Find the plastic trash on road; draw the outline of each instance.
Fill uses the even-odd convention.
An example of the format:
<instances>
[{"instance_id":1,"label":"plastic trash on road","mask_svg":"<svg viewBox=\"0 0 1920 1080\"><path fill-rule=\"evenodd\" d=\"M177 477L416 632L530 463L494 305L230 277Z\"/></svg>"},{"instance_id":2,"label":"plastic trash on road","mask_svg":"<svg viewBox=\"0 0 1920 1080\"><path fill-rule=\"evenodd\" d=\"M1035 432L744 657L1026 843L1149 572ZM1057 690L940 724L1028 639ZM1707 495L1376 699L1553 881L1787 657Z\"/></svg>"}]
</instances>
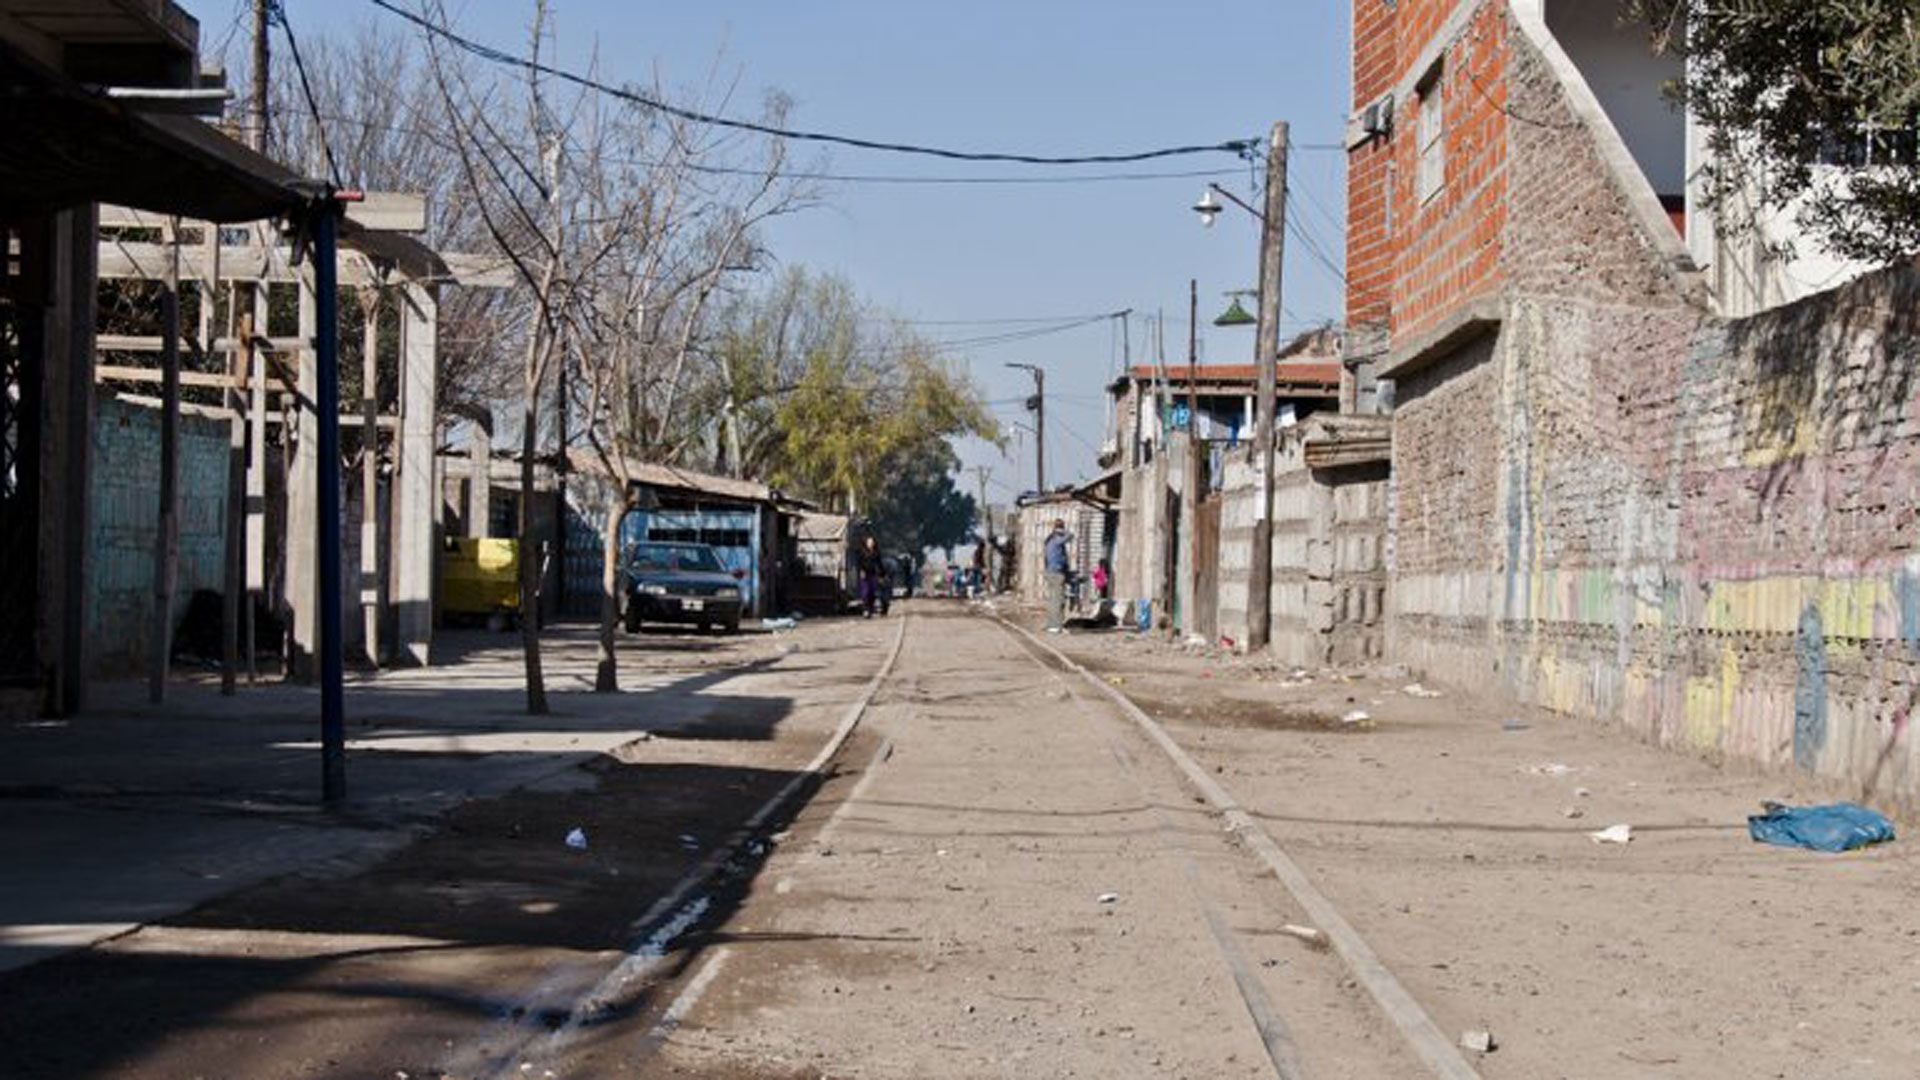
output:
<instances>
[{"instance_id":1,"label":"plastic trash on road","mask_svg":"<svg viewBox=\"0 0 1920 1080\"><path fill-rule=\"evenodd\" d=\"M1768 802L1765 813L1748 817L1750 836L1756 841L1828 852L1841 852L1896 839L1891 821L1878 813L1852 803L1797 808Z\"/></svg>"},{"instance_id":2,"label":"plastic trash on road","mask_svg":"<svg viewBox=\"0 0 1920 1080\"><path fill-rule=\"evenodd\" d=\"M576 850L586 850L588 843L586 835L583 829L579 827L575 827L566 834L564 841L567 847Z\"/></svg>"},{"instance_id":3,"label":"plastic trash on road","mask_svg":"<svg viewBox=\"0 0 1920 1080\"><path fill-rule=\"evenodd\" d=\"M762 620L762 628L771 631L791 630L797 628L798 623L797 619L791 616L766 618Z\"/></svg>"},{"instance_id":4,"label":"plastic trash on road","mask_svg":"<svg viewBox=\"0 0 1920 1080\"><path fill-rule=\"evenodd\" d=\"M1590 833L1590 838L1596 843L1607 843L1626 844L1631 842L1632 838L1631 826L1626 824L1615 824L1601 830Z\"/></svg>"}]
</instances>

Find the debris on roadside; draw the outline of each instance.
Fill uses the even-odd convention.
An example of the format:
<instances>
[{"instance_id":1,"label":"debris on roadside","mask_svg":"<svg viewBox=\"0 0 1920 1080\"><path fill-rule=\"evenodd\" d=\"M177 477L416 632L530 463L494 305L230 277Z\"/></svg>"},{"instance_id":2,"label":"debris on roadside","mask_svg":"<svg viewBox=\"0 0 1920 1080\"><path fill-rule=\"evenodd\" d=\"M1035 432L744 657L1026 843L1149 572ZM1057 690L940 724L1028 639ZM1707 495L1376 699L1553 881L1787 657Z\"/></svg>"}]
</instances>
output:
<instances>
[{"instance_id":1,"label":"debris on roadside","mask_svg":"<svg viewBox=\"0 0 1920 1080\"><path fill-rule=\"evenodd\" d=\"M1895 840L1895 831L1891 822L1879 813L1852 803L1797 808L1776 802L1762 803L1764 813L1748 817L1749 835L1755 841L1832 853L1837 853Z\"/></svg>"},{"instance_id":2,"label":"debris on roadside","mask_svg":"<svg viewBox=\"0 0 1920 1080\"><path fill-rule=\"evenodd\" d=\"M1490 1032L1483 1030L1469 1030L1462 1033L1460 1044L1464 1049L1472 1052L1485 1054L1491 1052L1498 1047Z\"/></svg>"},{"instance_id":3,"label":"debris on roadside","mask_svg":"<svg viewBox=\"0 0 1920 1080\"><path fill-rule=\"evenodd\" d=\"M797 629L798 623L797 619L791 616L773 617L763 619L761 624L763 629L771 631L780 631Z\"/></svg>"},{"instance_id":4,"label":"debris on roadside","mask_svg":"<svg viewBox=\"0 0 1920 1080\"><path fill-rule=\"evenodd\" d=\"M1102 892L1096 898L1096 902L1100 904L1113 904L1117 902L1119 898L1119 894L1115 892Z\"/></svg>"},{"instance_id":5,"label":"debris on roadside","mask_svg":"<svg viewBox=\"0 0 1920 1080\"><path fill-rule=\"evenodd\" d=\"M1299 940L1313 948L1323 950L1329 948L1329 940L1324 932L1316 928L1293 924L1285 924L1280 928L1281 933Z\"/></svg>"},{"instance_id":6,"label":"debris on roadside","mask_svg":"<svg viewBox=\"0 0 1920 1080\"><path fill-rule=\"evenodd\" d=\"M1562 812L1564 817L1570 819L1578 819L1584 817L1584 810L1574 806L1569 806L1564 808Z\"/></svg>"},{"instance_id":7,"label":"debris on roadside","mask_svg":"<svg viewBox=\"0 0 1920 1080\"><path fill-rule=\"evenodd\" d=\"M1442 696L1442 692L1424 687L1421 683L1415 682L1402 688L1402 692L1410 696L1418 698L1438 698Z\"/></svg>"},{"instance_id":8,"label":"debris on roadside","mask_svg":"<svg viewBox=\"0 0 1920 1080\"><path fill-rule=\"evenodd\" d=\"M1632 840L1632 833L1631 826L1627 824L1616 824L1588 834L1594 843L1602 843L1627 844Z\"/></svg>"},{"instance_id":9,"label":"debris on roadside","mask_svg":"<svg viewBox=\"0 0 1920 1080\"><path fill-rule=\"evenodd\" d=\"M1369 728L1373 727L1373 719L1370 713L1363 710L1356 709L1344 714L1341 718L1342 724L1352 727Z\"/></svg>"},{"instance_id":10,"label":"debris on roadside","mask_svg":"<svg viewBox=\"0 0 1920 1080\"><path fill-rule=\"evenodd\" d=\"M1503 731L1512 732L1527 730L1530 726L1526 721L1520 718L1509 717L1501 720L1500 724Z\"/></svg>"},{"instance_id":11,"label":"debris on roadside","mask_svg":"<svg viewBox=\"0 0 1920 1080\"><path fill-rule=\"evenodd\" d=\"M1590 789L1583 787L1576 787L1573 793L1576 798L1586 798L1590 797L1591 793Z\"/></svg>"},{"instance_id":12,"label":"debris on roadside","mask_svg":"<svg viewBox=\"0 0 1920 1080\"><path fill-rule=\"evenodd\" d=\"M701 846L700 841L695 837L690 834L680 834L677 838L679 845L685 850L690 852L699 850Z\"/></svg>"},{"instance_id":13,"label":"debris on roadside","mask_svg":"<svg viewBox=\"0 0 1920 1080\"><path fill-rule=\"evenodd\" d=\"M564 842L567 847L574 850L586 850L588 846L587 836L583 828L576 826L565 835Z\"/></svg>"},{"instance_id":14,"label":"debris on roadside","mask_svg":"<svg viewBox=\"0 0 1920 1080\"><path fill-rule=\"evenodd\" d=\"M1562 763L1554 762L1522 767L1520 771L1527 774L1543 776L1558 777L1570 775L1576 770L1572 767Z\"/></svg>"}]
</instances>

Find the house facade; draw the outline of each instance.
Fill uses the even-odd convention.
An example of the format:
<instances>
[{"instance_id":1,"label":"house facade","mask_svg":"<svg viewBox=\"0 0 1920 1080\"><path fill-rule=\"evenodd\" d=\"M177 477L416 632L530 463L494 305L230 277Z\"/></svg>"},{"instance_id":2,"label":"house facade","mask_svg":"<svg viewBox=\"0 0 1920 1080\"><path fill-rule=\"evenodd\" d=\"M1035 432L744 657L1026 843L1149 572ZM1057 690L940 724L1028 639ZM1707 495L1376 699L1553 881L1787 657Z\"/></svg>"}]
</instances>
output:
<instances>
[{"instance_id":1,"label":"house facade","mask_svg":"<svg viewBox=\"0 0 1920 1080\"><path fill-rule=\"evenodd\" d=\"M1349 130L1348 367L1393 402L1389 528L1389 653L1418 667L1504 688L1544 707L1618 721L1662 743L1858 783L1909 805L1920 790L1920 757L1906 724L1920 661L1920 398L1915 394L1917 274L1911 265L1876 270L1760 262L1717 227L1693 183L1701 140L1660 92L1679 72L1613 4L1558 0L1354 0L1353 118Z\"/></svg>"}]
</instances>

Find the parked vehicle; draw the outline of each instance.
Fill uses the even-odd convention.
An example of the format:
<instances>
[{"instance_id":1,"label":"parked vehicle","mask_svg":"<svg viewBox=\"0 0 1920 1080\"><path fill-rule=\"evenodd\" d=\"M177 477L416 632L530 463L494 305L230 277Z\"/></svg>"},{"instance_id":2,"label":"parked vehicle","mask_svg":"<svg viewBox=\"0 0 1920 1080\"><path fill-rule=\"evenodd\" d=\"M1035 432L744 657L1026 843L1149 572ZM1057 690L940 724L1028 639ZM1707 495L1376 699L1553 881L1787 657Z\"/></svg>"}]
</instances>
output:
<instances>
[{"instance_id":1,"label":"parked vehicle","mask_svg":"<svg viewBox=\"0 0 1920 1080\"><path fill-rule=\"evenodd\" d=\"M646 622L692 624L703 630L718 624L731 634L739 629L743 604L739 571L727 572L715 551L708 544L645 542L633 546L627 560L628 592L624 623L626 631L636 634Z\"/></svg>"}]
</instances>

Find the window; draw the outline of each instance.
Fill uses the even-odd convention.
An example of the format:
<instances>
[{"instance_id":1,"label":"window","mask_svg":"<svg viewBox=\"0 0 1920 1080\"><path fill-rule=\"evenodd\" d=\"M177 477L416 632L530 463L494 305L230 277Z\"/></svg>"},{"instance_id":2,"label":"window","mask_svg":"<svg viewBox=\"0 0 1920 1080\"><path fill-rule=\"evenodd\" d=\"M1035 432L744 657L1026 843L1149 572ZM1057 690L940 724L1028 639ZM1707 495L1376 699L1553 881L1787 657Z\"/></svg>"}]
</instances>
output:
<instances>
[{"instance_id":1,"label":"window","mask_svg":"<svg viewBox=\"0 0 1920 1080\"><path fill-rule=\"evenodd\" d=\"M1417 146L1418 152L1417 195L1423 204L1438 193L1445 184L1445 127L1441 69L1437 64L1418 88Z\"/></svg>"}]
</instances>

